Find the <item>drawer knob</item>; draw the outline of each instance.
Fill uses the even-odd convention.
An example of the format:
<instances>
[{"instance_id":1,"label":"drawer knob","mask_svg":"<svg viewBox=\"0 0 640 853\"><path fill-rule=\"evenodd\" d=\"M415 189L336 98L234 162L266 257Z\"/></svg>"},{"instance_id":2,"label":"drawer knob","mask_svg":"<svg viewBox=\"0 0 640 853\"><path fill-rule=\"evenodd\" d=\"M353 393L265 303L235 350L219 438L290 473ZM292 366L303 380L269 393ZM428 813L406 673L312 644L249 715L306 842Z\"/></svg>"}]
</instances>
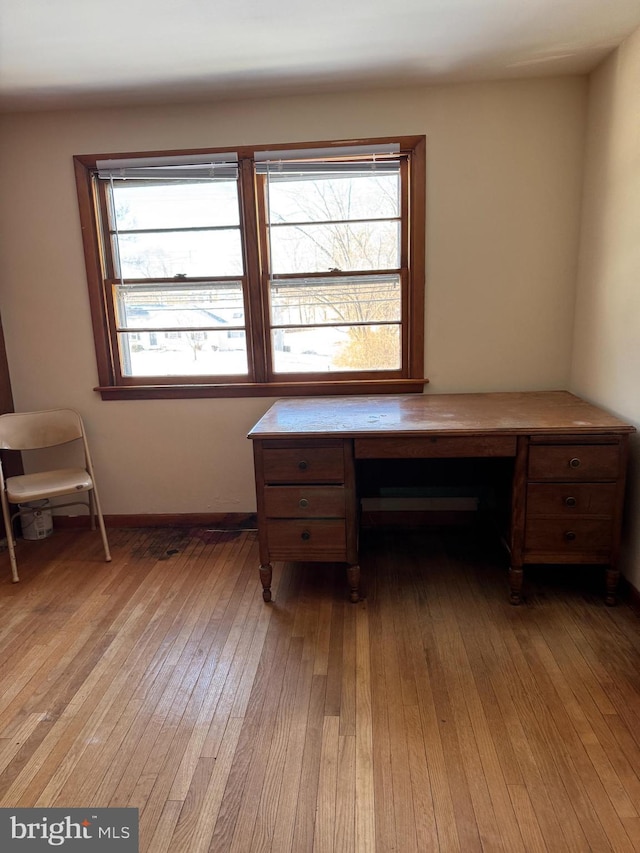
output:
<instances>
[{"instance_id":1,"label":"drawer knob","mask_svg":"<svg viewBox=\"0 0 640 853\"><path fill-rule=\"evenodd\" d=\"M305 498L301 498L299 502L299 507L304 509L308 507L309 505L309 501Z\"/></svg>"},{"instance_id":2,"label":"drawer knob","mask_svg":"<svg viewBox=\"0 0 640 853\"><path fill-rule=\"evenodd\" d=\"M301 460L298 464L298 469L303 471L308 469L308 462L304 460Z\"/></svg>"},{"instance_id":3,"label":"drawer knob","mask_svg":"<svg viewBox=\"0 0 640 853\"><path fill-rule=\"evenodd\" d=\"M311 532L304 530L301 534L301 536L302 540L306 541L310 540L311 536Z\"/></svg>"},{"instance_id":4,"label":"drawer knob","mask_svg":"<svg viewBox=\"0 0 640 853\"><path fill-rule=\"evenodd\" d=\"M576 498L572 496L569 496L565 498L565 505L568 507L576 507L577 503L577 502Z\"/></svg>"},{"instance_id":5,"label":"drawer knob","mask_svg":"<svg viewBox=\"0 0 640 853\"><path fill-rule=\"evenodd\" d=\"M579 467L581 463L580 459L575 457L569 460L569 466L574 469Z\"/></svg>"},{"instance_id":6,"label":"drawer knob","mask_svg":"<svg viewBox=\"0 0 640 853\"><path fill-rule=\"evenodd\" d=\"M574 541L576 538L576 533L572 531L567 531L564 533L564 537L566 541Z\"/></svg>"}]
</instances>

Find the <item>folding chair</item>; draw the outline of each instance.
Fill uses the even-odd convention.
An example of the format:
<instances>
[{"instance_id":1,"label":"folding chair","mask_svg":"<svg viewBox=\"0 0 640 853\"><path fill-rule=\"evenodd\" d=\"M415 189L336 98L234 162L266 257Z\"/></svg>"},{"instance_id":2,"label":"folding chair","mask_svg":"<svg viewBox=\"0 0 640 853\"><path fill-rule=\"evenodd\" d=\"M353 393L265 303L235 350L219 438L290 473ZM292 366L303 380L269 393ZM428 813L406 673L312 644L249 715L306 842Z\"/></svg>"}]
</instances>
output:
<instances>
[{"instance_id":1,"label":"folding chair","mask_svg":"<svg viewBox=\"0 0 640 853\"><path fill-rule=\"evenodd\" d=\"M87 440L82 419L76 411L68 409L56 409L45 411L5 414L0 416L0 450L30 451L61 446L77 442L83 456L83 467L69 467L46 470L5 478L0 458L0 496L10 558L13 582L19 582L13 533L13 520L25 512L21 505L61 496L85 494L87 499L82 498L55 504L55 508L82 505L88 506L91 520L91 529L95 530L97 517L105 554L105 560L110 561L111 557ZM17 505L18 509L12 515L9 504Z\"/></svg>"}]
</instances>

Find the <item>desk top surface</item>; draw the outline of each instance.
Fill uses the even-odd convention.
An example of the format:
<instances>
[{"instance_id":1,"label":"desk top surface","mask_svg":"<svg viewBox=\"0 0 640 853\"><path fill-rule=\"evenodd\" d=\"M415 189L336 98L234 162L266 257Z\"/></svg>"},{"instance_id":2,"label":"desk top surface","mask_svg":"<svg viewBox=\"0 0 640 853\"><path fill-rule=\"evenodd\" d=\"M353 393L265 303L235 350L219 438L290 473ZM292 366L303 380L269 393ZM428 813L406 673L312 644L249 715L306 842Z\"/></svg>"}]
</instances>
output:
<instances>
[{"instance_id":1,"label":"desk top surface","mask_svg":"<svg viewBox=\"0 0 640 853\"><path fill-rule=\"evenodd\" d=\"M630 433L636 431L633 426L565 391L543 392L499 392L495 393L362 396L343 396L283 399L276 402L255 425L247 437L254 439L310 437L349 437L433 434L461 435L500 434L527 435L569 433L573 434Z\"/></svg>"}]
</instances>

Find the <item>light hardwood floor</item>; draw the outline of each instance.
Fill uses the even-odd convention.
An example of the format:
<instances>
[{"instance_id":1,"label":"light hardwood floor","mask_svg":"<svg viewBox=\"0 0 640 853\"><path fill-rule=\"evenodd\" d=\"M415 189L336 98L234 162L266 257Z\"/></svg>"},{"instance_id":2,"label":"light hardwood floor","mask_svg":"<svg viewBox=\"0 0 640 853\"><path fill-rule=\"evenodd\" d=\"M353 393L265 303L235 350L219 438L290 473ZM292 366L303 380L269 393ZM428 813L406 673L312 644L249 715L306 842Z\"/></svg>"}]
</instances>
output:
<instances>
[{"instance_id":1,"label":"light hardwood floor","mask_svg":"<svg viewBox=\"0 0 640 853\"><path fill-rule=\"evenodd\" d=\"M48 540L17 545L21 584L11 585L7 553L1 555L0 806L134 806L140 810L141 852L157 853L350 851L446 851L640 851L640 639L638 618L628 606L604 607L601 574L582 569L555 577L549 569L527 571L524 606L508 605L505 557L471 531L364 534L363 578L367 599L350 605L342 566L274 564L273 604L262 602L255 533L168 529L110 531L113 563L102 562L99 536L89 531L57 530Z\"/></svg>"}]
</instances>

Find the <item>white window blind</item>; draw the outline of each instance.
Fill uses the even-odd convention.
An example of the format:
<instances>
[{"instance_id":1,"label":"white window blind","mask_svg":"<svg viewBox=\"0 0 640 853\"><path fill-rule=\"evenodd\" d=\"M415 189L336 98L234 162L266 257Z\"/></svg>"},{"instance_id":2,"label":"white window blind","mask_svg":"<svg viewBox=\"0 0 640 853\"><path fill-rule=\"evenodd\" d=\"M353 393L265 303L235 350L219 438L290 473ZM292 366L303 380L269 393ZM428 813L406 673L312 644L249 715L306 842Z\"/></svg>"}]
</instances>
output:
<instances>
[{"instance_id":1,"label":"white window blind","mask_svg":"<svg viewBox=\"0 0 640 853\"><path fill-rule=\"evenodd\" d=\"M216 154L201 154L155 157L97 160L98 177L107 180L220 180L236 180L238 176L238 155L233 152Z\"/></svg>"},{"instance_id":2,"label":"white window blind","mask_svg":"<svg viewBox=\"0 0 640 853\"><path fill-rule=\"evenodd\" d=\"M386 173L397 172L399 167L398 155L400 148L399 143L390 143L385 145L339 146L331 148L297 149L262 151L255 154L255 173L268 175L270 180L287 179L287 176L294 176L298 179L305 175L312 178L320 174L326 177L345 175L368 174L373 172Z\"/></svg>"}]
</instances>

